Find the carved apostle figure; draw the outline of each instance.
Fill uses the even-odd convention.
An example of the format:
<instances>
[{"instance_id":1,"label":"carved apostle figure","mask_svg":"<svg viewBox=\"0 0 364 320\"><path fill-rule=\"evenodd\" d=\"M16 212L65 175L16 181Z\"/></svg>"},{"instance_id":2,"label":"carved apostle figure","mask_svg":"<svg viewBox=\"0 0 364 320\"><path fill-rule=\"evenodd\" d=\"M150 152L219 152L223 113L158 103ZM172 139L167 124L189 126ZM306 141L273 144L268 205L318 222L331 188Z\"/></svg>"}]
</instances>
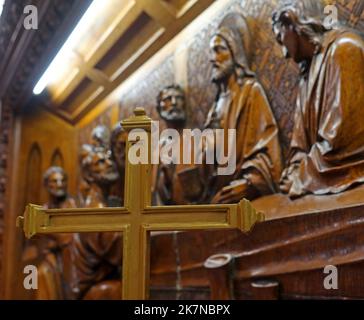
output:
<instances>
[{"instance_id":1,"label":"carved apostle figure","mask_svg":"<svg viewBox=\"0 0 364 320\"><path fill-rule=\"evenodd\" d=\"M48 209L69 208L76 207L76 203L74 199L69 195L67 190L68 184L68 178L66 173L63 168L56 166L51 166L45 173L43 179L44 186L48 193L48 203L44 204L44 208Z\"/></svg>"},{"instance_id":2,"label":"carved apostle figure","mask_svg":"<svg viewBox=\"0 0 364 320\"><path fill-rule=\"evenodd\" d=\"M102 233L91 233L79 234L74 237L72 249L73 258L75 262L75 273L73 277L73 290L75 298L80 299L120 299L121 285L120 279L121 271L122 234L117 232L106 232ZM89 182L93 191L91 191L88 206L93 206L98 203L99 206L122 206L123 202L125 171L126 151L127 133L118 123L113 129L110 138L110 143L103 139L101 144L85 145L81 156L82 160L82 165L85 179ZM92 163L99 162L103 158L101 171L100 165L96 166ZM103 195L100 199L100 191ZM106 147L110 145L110 150ZM105 172L101 176L100 172ZM95 153L99 155L96 158ZM114 175L117 171L118 175Z\"/></svg>"},{"instance_id":3,"label":"carved apostle figure","mask_svg":"<svg viewBox=\"0 0 364 320\"><path fill-rule=\"evenodd\" d=\"M102 125L98 125L92 130L91 135L91 144L86 144L81 147L81 161L88 158L87 157L92 149L95 153L98 149L100 151L99 155L104 155L108 158L110 158L110 130L106 126ZM83 177L82 177L78 187L79 191L78 198L78 203L80 207L89 207L91 199L95 197L94 196L103 192L95 192L93 189L93 195L90 194L92 189L90 183ZM113 182L111 180L109 185L108 183L106 192L108 198L100 201L109 201L109 190L112 186ZM83 170L83 172L88 179L89 176L87 170ZM81 163L81 169L83 166ZM113 161L115 159L110 159ZM106 153L109 152L109 155ZM110 163L110 161L107 162Z\"/></svg>"},{"instance_id":4,"label":"carved apostle figure","mask_svg":"<svg viewBox=\"0 0 364 320\"><path fill-rule=\"evenodd\" d=\"M156 189L157 197L157 203L160 202L164 204L176 204L180 205L198 201L198 197L202 196L203 186L200 180L199 171L197 167L191 164L184 164L182 159L183 145L179 140L174 140L170 137L166 137L161 136L159 143L161 152L165 148L172 150L174 147L179 148L181 159L169 164L165 164L162 157L158 168ZM187 118L185 94L182 88L178 85L170 85L161 90L157 98L157 110L160 116L165 122L167 128L176 130L181 138L183 135L183 130L185 127Z\"/></svg>"},{"instance_id":5,"label":"carved apostle figure","mask_svg":"<svg viewBox=\"0 0 364 320\"><path fill-rule=\"evenodd\" d=\"M122 244L121 233L113 232L100 232L98 233L81 233L74 235L71 248L74 264L71 275L68 280L71 284L73 297L79 299L120 298L120 281L112 282L103 280L112 278L112 275L120 275L120 254L122 251ZM85 206L90 208L111 206L115 202L110 200L110 190L119 177L110 149L107 148L105 143L100 145L83 145L81 153L81 163L83 178L90 184L90 191L85 202Z\"/></svg>"},{"instance_id":6,"label":"carved apostle figure","mask_svg":"<svg viewBox=\"0 0 364 320\"><path fill-rule=\"evenodd\" d=\"M281 181L281 190L293 197L301 196L308 193L320 195L341 192L364 181L364 42L357 34L345 28L339 27L328 29L323 22L324 7L322 2L317 0L303 0L299 1L284 1L273 15L273 29L279 44L283 47L286 58L292 58L300 67L300 80L294 124L294 128L290 148L288 168L284 170Z\"/></svg>"},{"instance_id":7,"label":"carved apostle figure","mask_svg":"<svg viewBox=\"0 0 364 320\"><path fill-rule=\"evenodd\" d=\"M124 192L125 171L126 155L126 151L127 133L121 126L119 122L114 127L111 134L110 141L111 155L112 159L116 165L117 170L118 174L118 179L112 188L110 192L109 202L109 206L115 206L119 207L123 206Z\"/></svg>"},{"instance_id":8,"label":"carved apostle figure","mask_svg":"<svg viewBox=\"0 0 364 320\"><path fill-rule=\"evenodd\" d=\"M209 113L205 128L224 129L225 137L229 129L236 129L236 169L233 175L225 176L214 175L208 186L209 192L213 196L212 203L231 203L238 202L243 198L252 199L264 195L277 192L279 179L281 172L281 152L278 137L278 128L265 93L262 87L249 67L250 35L245 18L238 14L229 14L223 20L210 42L212 70L212 80L216 85L218 90L215 102Z\"/></svg>"},{"instance_id":9,"label":"carved apostle figure","mask_svg":"<svg viewBox=\"0 0 364 320\"><path fill-rule=\"evenodd\" d=\"M39 286L37 293L37 299L63 299L67 297L70 290L66 283L62 286L64 269L64 259L68 260L69 254L68 247L72 239L72 234L55 234L43 235L39 240L39 246L42 252L43 258L38 268ZM62 167L53 166L46 171L43 179L44 185L48 193L49 200L43 207L47 209L72 208L76 208L76 201L67 193L67 184L68 178L66 173Z\"/></svg>"},{"instance_id":10,"label":"carved apostle figure","mask_svg":"<svg viewBox=\"0 0 364 320\"><path fill-rule=\"evenodd\" d=\"M81 160L82 176L90 184L90 190L85 201L85 206L90 208L108 206L108 198L110 193L110 189L118 178L118 173L114 162L111 157L111 151L108 149L103 147L88 145L82 145Z\"/></svg>"}]
</instances>

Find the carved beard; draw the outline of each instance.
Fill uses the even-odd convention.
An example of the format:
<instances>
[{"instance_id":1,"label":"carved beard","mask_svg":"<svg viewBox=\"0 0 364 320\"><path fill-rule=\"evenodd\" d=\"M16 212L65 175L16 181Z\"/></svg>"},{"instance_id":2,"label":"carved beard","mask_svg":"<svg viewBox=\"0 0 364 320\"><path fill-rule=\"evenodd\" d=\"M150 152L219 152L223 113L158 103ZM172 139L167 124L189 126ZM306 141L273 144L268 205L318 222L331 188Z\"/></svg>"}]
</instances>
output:
<instances>
[{"instance_id":1,"label":"carved beard","mask_svg":"<svg viewBox=\"0 0 364 320\"><path fill-rule=\"evenodd\" d=\"M186 119L186 115L184 110L183 109L173 108L170 110L161 112L161 118L168 122L173 123L184 123Z\"/></svg>"},{"instance_id":2,"label":"carved beard","mask_svg":"<svg viewBox=\"0 0 364 320\"><path fill-rule=\"evenodd\" d=\"M213 63L212 77L212 81L215 83L219 83L230 77L234 72L234 63L231 61L229 61L222 64Z\"/></svg>"},{"instance_id":3,"label":"carved beard","mask_svg":"<svg viewBox=\"0 0 364 320\"><path fill-rule=\"evenodd\" d=\"M117 180L119 176L117 172L115 170L102 174L98 175L95 180L100 184L104 185L108 185L113 183Z\"/></svg>"},{"instance_id":4,"label":"carved beard","mask_svg":"<svg viewBox=\"0 0 364 320\"><path fill-rule=\"evenodd\" d=\"M64 198L66 195L66 191L62 189L58 190L48 190L50 194L56 198Z\"/></svg>"}]
</instances>

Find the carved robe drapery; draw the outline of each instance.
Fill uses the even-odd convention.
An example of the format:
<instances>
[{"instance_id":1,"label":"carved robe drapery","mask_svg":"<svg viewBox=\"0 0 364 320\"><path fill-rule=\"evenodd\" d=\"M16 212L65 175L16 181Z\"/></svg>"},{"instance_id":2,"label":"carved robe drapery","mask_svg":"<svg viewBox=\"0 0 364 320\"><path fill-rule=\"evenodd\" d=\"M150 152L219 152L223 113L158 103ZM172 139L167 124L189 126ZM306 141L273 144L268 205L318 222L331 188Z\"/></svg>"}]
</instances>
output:
<instances>
[{"instance_id":1,"label":"carved robe drapery","mask_svg":"<svg viewBox=\"0 0 364 320\"><path fill-rule=\"evenodd\" d=\"M232 176L217 176L214 182L214 186L215 192L233 180L245 178L258 190L259 195L271 194L277 191L277 185L281 172L282 167L281 158L281 151L278 136L278 127L266 96L262 87L254 77L246 77L241 87L237 82L228 94L226 98L227 107L219 108L218 103L210 110L205 127L210 128L219 128L223 129L226 136L229 129L236 129L236 170Z\"/></svg>"},{"instance_id":2,"label":"carved robe drapery","mask_svg":"<svg viewBox=\"0 0 364 320\"><path fill-rule=\"evenodd\" d=\"M364 42L360 37L350 32L344 30L338 31L329 31L325 36L321 50L313 59L308 74L302 76L295 117L295 122L289 157L291 170L290 178L292 182L289 192L290 196L299 196L307 193L320 194L339 193L355 184L364 182Z\"/></svg>"},{"instance_id":3,"label":"carved robe drapery","mask_svg":"<svg viewBox=\"0 0 364 320\"><path fill-rule=\"evenodd\" d=\"M72 271L70 267L72 263L70 255L70 247L72 240L73 234L69 233L48 235L43 235L39 240L43 260L38 267L38 279L39 286L36 292L36 298L39 300L56 300L68 298L72 296L69 282L65 281L72 277L71 273ZM47 202L44 206L45 209L66 208L77 208L74 198L68 197L60 206L54 207L55 206Z\"/></svg>"},{"instance_id":4,"label":"carved robe drapery","mask_svg":"<svg viewBox=\"0 0 364 320\"><path fill-rule=\"evenodd\" d=\"M100 299L121 299L120 291L121 258L122 248L122 234L119 232L91 232L89 233L78 233L73 235L72 242L70 248L70 255L72 259L72 265L69 269L67 281L71 289L73 299L85 299L89 300ZM103 197L101 188L100 190L96 184L93 184L85 208L107 207L108 197Z\"/></svg>"},{"instance_id":5,"label":"carved robe drapery","mask_svg":"<svg viewBox=\"0 0 364 320\"><path fill-rule=\"evenodd\" d=\"M76 299L121 299L120 290L121 258L122 250L122 237L121 233L115 232L101 232L99 233L89 233L75 234L71 248L74 266L74 273L72 281L72 288L73 294ZM107 282L104 280L110 280Z\"/></svg>"}]
</instances>

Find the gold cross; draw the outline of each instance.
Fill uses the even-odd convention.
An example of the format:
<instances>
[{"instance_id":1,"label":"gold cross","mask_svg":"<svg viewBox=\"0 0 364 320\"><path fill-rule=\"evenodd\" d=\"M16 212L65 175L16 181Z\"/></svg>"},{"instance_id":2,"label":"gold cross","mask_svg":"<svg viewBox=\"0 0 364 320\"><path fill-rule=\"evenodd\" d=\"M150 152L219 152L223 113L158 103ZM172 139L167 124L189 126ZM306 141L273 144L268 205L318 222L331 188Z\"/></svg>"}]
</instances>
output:
<instances>
[{"instance_id":1,"label":"gold cross","mask_svg":"<svg viewBox=\"0 0 364 320\"><path fill-rule=\"evenodd\" d=\"M122 299L147 299L149 294L150 233L152 231L177 231L238 228L247 233L256 222L265 220L263 214L255 212L249 201L244 199L239 204L223 205L196 205L174 206L151 206L151 164L132 164L127 156L125 187L125 206L121 208L69 209L60 209L46 210L39 206L29 204L26 209L24 215L17 218L17 225L22 227L27 238L40 234L72 232L104 232L119 231L123 232ZM147 138L140 137L139 143L147 143L149 160L151 156L150 146L151 138L151 119L147 117L143 108L136 108L133 116L121 122L127 133L134 129L145 129ZM132 144L137 142L127 140L126 155Z\"/></svg>"}]
</instances>

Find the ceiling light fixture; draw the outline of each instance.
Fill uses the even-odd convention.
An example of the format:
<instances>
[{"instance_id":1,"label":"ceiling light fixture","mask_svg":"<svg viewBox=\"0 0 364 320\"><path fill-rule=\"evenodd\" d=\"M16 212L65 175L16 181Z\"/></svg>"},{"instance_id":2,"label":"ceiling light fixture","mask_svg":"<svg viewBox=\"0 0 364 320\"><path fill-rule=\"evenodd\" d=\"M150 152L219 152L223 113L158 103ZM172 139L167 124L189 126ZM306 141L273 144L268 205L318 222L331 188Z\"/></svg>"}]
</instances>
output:
<instances>
[{"instance_id":1,"label":"ceiling light fixture","mask_svg":"<svg viewBox=\"0 0 364 320\"><path fill-rule=\"evenodd\" d=\"M66 62L74 53L74 49L83 35L94 21L99 13L102 6L105 5L105 1L93 0L88 8L62 47L35 86L32 92L36 95L38 95L43 92L43 91L52 80L57 72L62 69L62 67Z\"/></svg>"},{"instance_id":2,"label":"ceiling light fixture","mask_svg":"<svg viewBox=\"0 0 364 320\"><path fill-rule=\"evenodd\" d=\"M5 0L0 0L0 17L1 15L2 14L5 2Z\"/></svg>"}]
</instances>

